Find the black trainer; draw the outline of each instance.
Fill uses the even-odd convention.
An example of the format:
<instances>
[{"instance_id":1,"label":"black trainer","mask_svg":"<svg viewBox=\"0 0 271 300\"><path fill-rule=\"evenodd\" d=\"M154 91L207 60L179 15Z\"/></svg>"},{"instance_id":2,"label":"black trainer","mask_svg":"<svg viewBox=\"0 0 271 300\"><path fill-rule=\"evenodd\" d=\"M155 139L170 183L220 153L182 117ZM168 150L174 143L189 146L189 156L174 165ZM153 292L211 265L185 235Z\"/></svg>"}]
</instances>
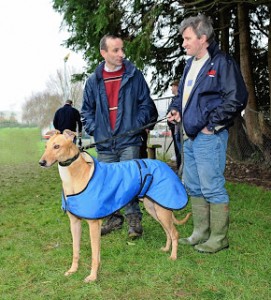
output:
<instances>
[{"instance_id":1,"label":"black trainer","mask_svg":"<svg viewBox=\"0 0 271 300\"><path fill-rule=\"evenodd\" d=\"M129 227L128 232L129 239L130 238L134 239L142 236L143 230L141 223L141 217L137 214L130 214L126 216Z\"/></svg>"},{"instance_id":2,"label":"black trainer","mask_svg":"<svg viewBox=\"0 0 271 300\"><path fill-rule=\"evenodd\" d=\"M115 230L121 229L124 221L124 217L120 214L113 214L107 218L105 222L102 226L101 231L101 235L105 235L110 233L111 232Z\"/></svg>"}]
</instances>

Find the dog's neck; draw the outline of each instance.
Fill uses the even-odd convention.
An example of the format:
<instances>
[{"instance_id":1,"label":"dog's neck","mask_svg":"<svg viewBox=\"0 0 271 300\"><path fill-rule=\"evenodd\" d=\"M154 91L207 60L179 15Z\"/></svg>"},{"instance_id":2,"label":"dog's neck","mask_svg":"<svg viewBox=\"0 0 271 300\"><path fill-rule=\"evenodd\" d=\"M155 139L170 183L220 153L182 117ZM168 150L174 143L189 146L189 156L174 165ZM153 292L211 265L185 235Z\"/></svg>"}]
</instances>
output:
<instances>
[{"instance_id":1,"label":"dog's neck","mask_svg":"<svg viewBox=\"0 0 271 300\"><path fill-rule=\"evenodd\" d=\"M58 166L59 172L62 182L64 193L66 195L76 194L81 192L87 185L92 175L94 170L94 166L93 161L87 161L82 153L78 153L81 154L75 159L67 166L62 166L59 162Z\"/></svg>"},{"instance_id":2,"label":"dog's neck","mask_svg":"<svg viewBox=\"0 0 271 300\"><path fill-rule=\"evenodd\" d=\"M67 161L61 162L59 162L59 165L63 167L65 167L69 166L79 157L80 153L79 151L75 156L71 158L66 160Z\"/></svg>"}]
</instances>

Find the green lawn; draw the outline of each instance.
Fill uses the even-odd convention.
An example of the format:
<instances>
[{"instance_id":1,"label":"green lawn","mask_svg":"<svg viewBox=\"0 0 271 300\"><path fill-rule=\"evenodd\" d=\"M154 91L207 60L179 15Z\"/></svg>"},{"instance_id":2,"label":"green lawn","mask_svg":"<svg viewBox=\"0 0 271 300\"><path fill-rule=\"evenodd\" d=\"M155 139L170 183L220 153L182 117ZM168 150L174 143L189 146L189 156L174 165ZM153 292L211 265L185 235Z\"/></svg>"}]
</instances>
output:
<instances>
[{"instance_id":1,"label":"green lawn","mask_svg":"<svg viewBox=\"0 0 271 300\"><path fill-rule=\"evenodd\" d=\"M102 238L101 269L97 283L86 284L82 281L89 273L90 249L87 224L84 222L81 250L81 264L78 272L70 277L63 277L64 272L70 267L72 251L68 217L61 211L61 183L56 165L50 169L40 169L38 162L44 147L44 142L40 138L39 129L13 129L0 129L0 168L1 184L0 201L0 300L29 299L79 299L108 300L119 299L124 300L163 300L180 299L203 300L271 299L271 269L269 260L271 248L271 192L260 188L243 184L226 183L231 199L230 249L213 255L200 254L188 246L179 246L179 259L174 262L168 260L168 255L158 250L165 243L165 236L160 226L143 211L144 234L142 239L129 243L127 239L127 228ZM186 236L192 232L192 218L186 225L178 227L181 235ZM180 218L190 211L190 204L186 209L175 214Z\"/></svg>"}]
</instances>

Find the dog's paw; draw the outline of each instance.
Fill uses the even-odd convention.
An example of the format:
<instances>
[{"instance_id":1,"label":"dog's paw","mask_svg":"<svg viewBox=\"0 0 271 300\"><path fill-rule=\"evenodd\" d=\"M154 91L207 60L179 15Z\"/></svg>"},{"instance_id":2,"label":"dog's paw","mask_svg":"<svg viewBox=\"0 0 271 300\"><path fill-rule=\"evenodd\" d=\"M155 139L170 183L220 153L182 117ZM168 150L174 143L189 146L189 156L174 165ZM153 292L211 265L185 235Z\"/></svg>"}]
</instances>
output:
<instances>
[{"instance_id":1,"label":"dog's paw","mask_svg":"<svg viewBox=\"0 0 271 300\"><path fill-rule=\"evenodd\" d=\"M84 279L85 284L86 283L93 282L97 280L97 275L92 275L92 274L88 276Z\"/></svg>"},{"instance_id":2,"label":"dog's paw","mask_svg":"<svg viewBox=\"0 0 271 300\"><path fill-rule=\"evenodd\" d=\"M161 247L161 251L166 252L167 252L171 249L168 247Z\"/></svg>"},{"instance_id":3,"label":"dog's paw","mask_svg":"<svg viewBox=\"0 0 271 300\"><path fill-rule=\"evenodd\" d=\"M177 256L173 255L172 255L168 258L173 261L177 260Z\"/></svg>"},{"instance_id":4,"label":"dog's paw","mask_svg":"<svg viewBox=\"0 0 271 300\"><path fill-rule=\"evenodd\" d=\"M71 269L67 271L63 274L66 276L69 276L75 273L77 270L73 270Z\"/></svg>"}]
</instances>

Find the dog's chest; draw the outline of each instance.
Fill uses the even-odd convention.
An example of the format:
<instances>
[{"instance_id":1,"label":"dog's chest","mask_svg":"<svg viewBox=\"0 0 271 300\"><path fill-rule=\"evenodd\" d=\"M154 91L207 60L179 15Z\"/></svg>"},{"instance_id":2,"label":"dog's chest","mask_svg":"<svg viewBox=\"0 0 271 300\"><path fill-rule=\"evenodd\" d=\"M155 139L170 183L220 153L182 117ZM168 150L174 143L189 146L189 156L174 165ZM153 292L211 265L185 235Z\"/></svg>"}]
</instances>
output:
<instances>
[{"instance_id":1,"label":"dog's chest","mask_svg":"<svg viewBox=\"0 0 271 300\"><path fill-rule=\"evenodd\" d=\"M60 177L62 181L63 188L65 195L73 194L75 193L73 184L72 177L67 167L64 167L58 166L59 172Z\"/></svg>"},{"instance_id":2,"label":"dog's chest","mask_svg":"<svg viewBox=\"0 0 271 300\"><path fill-rule=\"evenodd\" d=\"M64 182L69 184L70 182L71 184L72 179L71 175L67 167L63 167L59 165L58 164L59 174L60 176L63 183L64 183Z\"/></svg>"}]
</instances>

